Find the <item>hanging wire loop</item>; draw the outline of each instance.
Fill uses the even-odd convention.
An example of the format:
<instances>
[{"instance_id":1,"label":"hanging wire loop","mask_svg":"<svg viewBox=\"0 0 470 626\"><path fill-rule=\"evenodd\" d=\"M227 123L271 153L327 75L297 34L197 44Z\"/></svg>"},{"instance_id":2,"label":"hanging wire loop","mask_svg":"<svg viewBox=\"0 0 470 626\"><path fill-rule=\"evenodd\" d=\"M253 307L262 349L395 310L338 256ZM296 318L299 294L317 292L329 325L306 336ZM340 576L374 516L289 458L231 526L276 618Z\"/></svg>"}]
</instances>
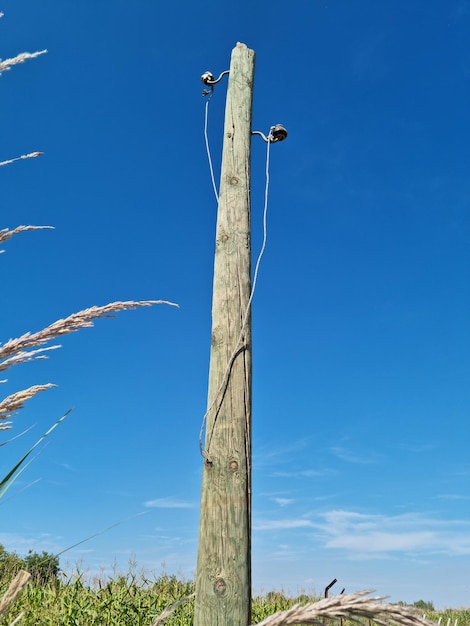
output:
<instances>
[{"instance_id":1,"label":"hanging wire loop","mask_svg":"<svg viewBox=\"0 0 470 626\"><path fill-rule=\"evenodd\" d=\"M248 322L252 301L255 293L260 266L267 242L267 222L268 196L270 179L269 174L270 153L271 145L277 139L269 140L265 138L267 144L266 151L266 159L265 174L266 178L264 208L263 211L263 242L255 265L250 296L242 319L241 329L233 352L228 362L220 385L216 391L213 399L203 417L200 431L199 440L200 452L206 463L209 467L213 464L209 453L215 425L229 381L232 367L238 355L245 350L244 339L245 328ZM217 406L215 416L211 431L206 438L206 448L203 444L203 436L208 416L211 410ZM251 134L258 134L264 137L262 133L257 131ZM269 137L270 137L275 127L271 127Z\"/></svg>"}]
</instances>

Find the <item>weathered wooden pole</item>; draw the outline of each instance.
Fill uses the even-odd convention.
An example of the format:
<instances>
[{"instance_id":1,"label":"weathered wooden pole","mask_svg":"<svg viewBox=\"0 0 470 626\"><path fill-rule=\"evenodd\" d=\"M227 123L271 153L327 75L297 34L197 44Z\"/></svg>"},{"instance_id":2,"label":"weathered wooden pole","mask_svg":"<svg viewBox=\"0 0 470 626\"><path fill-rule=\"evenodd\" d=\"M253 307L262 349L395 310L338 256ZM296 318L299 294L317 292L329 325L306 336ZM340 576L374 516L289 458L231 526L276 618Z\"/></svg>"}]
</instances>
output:
<instances>
[{"instance_id":1,"label":"weathered wooden pole","mask_svg":"<svg viewBox=\"0 0 470 626\"><path fill-rule=\"evenodd\" d=\"M226 105L222 165L217 224L212 307L212 340L200 516L194 626L248 626L251 615L251 356L251 316L248 310L251 288L250 175L251 122L255 53L239 42L232 52Z\"/></svg>"}]
</instances>

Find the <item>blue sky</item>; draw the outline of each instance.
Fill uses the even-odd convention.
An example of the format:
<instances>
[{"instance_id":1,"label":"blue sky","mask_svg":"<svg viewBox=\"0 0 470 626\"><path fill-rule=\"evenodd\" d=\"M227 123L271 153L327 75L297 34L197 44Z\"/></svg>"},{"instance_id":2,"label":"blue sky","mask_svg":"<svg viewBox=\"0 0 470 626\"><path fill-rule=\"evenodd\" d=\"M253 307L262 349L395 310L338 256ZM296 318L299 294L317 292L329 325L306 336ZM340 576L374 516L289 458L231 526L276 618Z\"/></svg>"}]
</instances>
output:
<instances>
[{"instance_id":1,"label":"blue sky","mask_svg":"<svg viewBox=\"0 0 470 626\"><path fill-rule=\"evenodd\" d=\"M267 133L272 124L285 124L289 140L272 147L267 246L253 303L253 582L256 593L276 588L322 591L334 577L348 591L372 588L399 601L432 600L437 607L470 605L470 463L468 459L470 264L470 115L469 0L321 1L160 2L3 0L1 27L1 57L47 48L49 53L1 75L1 160L38 150L45 156L2 167L1 228L25 224L50 224L56 230L21 234L3 247L2 274L1 341L38 329L88 306L129 299L167 299L181 305L128 312L64 339L49 360L12 368L4 394L49 381L59 386L31 401L5 438L34 425L34 429L1 449L0 466L3 472L68 408L75 407L2 505L0 540L9 550L58 552L122 519L133 518L64 554L60 564L71 569L78 561L91 572L126 567L130 559L145 568L193 576L195 568L201 472L198 438L206 403L216 208L204 145L201 73L228 70L231 50L239 40L257 52L252 129ZM253 251L257 254L262 238L265 144L255 136L252 154ZM209 132L215 167L219 171L226 82L220 83L210 104Z\"/></svg>"}]
</instances>

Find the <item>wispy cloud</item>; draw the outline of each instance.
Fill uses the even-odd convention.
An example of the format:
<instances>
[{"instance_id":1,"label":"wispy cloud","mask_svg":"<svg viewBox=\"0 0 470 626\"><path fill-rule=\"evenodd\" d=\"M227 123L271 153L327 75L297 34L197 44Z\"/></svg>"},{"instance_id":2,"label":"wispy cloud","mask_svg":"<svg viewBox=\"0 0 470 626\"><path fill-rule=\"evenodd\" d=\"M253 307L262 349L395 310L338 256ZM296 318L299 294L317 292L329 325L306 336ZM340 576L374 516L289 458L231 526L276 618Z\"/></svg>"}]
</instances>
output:
<instances>
[{"instance_id":1,"label":"wispy cloud","mask_svg":"<svg viewBox=\"0 0 470 626\"><path fill-rule=\"evenodd\" d=\"M383 556L394 553L437 553L453 555L470 555L470 523L466 520L441 520L414 513L392 516L365 514L352 511L333 510L319 515L321 522L312 524L321 534L326 548L344 550L350 556L364 558L374 558L379 554Z\"/></svg>"},{"instance_id":2,"label":"wispy cloud","mask_svg":"<svg viewBox=\"0 0 470 626\"><path fill-rule=\"evenodd\" d=\"M313 523L309 520L305 519L286 519L282 520L262 520L258 521L253 524L253 530L284 530L298 528L302 528L313 527Z\"/></svg>"},{"instance_id":3,"label":"wispy cloud","mask_svg":"<svg viewBox=\"0 0 470 626\"><path fill-rule=\"evenodd\" d=\"M8 551L12 551L21 554L26 554L29 550L38 551L44 551L55 554L63 550L63 545L59 542L64 538L45 533L40 533L28 535L23 535L11 533L0 533L0 545L5 546Z\"/></svg>"},{"instance_id":4,"label":"wispy cloud","mask_svg":"<svg viewBox=\"0 0 470 626\"><path fill-rule=\"evenodd\" d=\"M470 495L464 494L458 494L452 493L454 494L441 494L437 496L437 497L441 499L458 501L459 500L467 501L470 500Z\"/></svg>"},{"instance_id":5,"label":"wispy cloud","mask_svg":"<svg viewBox=\"0 0 470 626\"><path fill-rule=\"evenodd\" d=\"M67 471L74 472L78 471L77 470L75 467L66 462L56 462L55 464Z\"/></svg>"},{"instance_id":6,"label":"wispy cloud","mask_svg":"<svg viewBox=\"0 0 470 626\"><path fill-rule=\"evenodd\" d=\"M283 507L288 505L294 503L295 500L294 499L279 497L275 497L271 499L279 505L279 506Z\"/></svg>"},{"instance_id":7,"label":"wispy cloud","mask_svg":"<svg viewBox=\"0 0 470 626\"><path fill-rule=\"evenodd\" d=\"M464 467L460 467L453 472L453 475L456 476L469 476L470 474L470 466L462 466Z\"/></svg>"},{"instance_id":8,"label":"wispy cloud","mask_svg":"<svg viewBox=\"0 0 470 626\"><path fill-rule=\"evenodd\" d=\"M470 0L459 0L453 8L451 12L451 18L457 21L465 17L470 16Z\"/></svg>"},{"instance_id":9,"label":"wispy cloud","mask_svg":"<svg viewBox=\"0 0 470 626\"><path fill-rule=\"evenodd\" d=\"M168 497L164 498L160 498L152 500L149 500L144 503L144 506L151 508L161 508L172 509L189 508L193 508L194 504L190 502L186 501L180 500L174 497Z\"/></svg>"},{"instance_id":10,"label":"wispy cloud","mask_svg":"<svg viewBox=\"0 0 470 626\"><path fill-rule=\"evenodd\" d=\"M403 450L407 452L414 453L423 453L433 451L437 449L438 445L434 442L419 442L417 443L402 443L399 447Z\"/></svg>"},{"instance_id":11,"label":"wispy cloud","mask_svg":"<svg viewBox=\"0 0 470 626\"><path fill-rule=\"evenodd\" d=\"M257 452L253 454L253 467L259 468L270 467L278 463L286 463L297 453L305 449L309 445L310 441L307 437L291 442L287 445L283 442L278 444L266 444L257 447Z\"/></svg>"},{"instance_id":12,"label":"wispy cloud","mask_svg":"<svg viewBox=\"0 0 470 626\"><path fill-rule=\"evenodd\" d=\"M383 456L376 453L355 453L341 446L332 446L329 451L338 458L343 461L355 464L374 464L378 463L383 460Z\"/></svg>"},{"instance_id":13,"label":"wispy cloud","mask_svg":"<svg viewBox=\"0 0 470 626\"><path fill-rule=\"evenodd\" d=\"M272 477L293 478L302 478L321 477L333 474L332 470L326 469L303 469L305 470L289 471L276 471L272 473Z\"/></svg>"},{"instance_id":14,"label":"wispy cloud","mask_svg":"<svg viewBox=\"0 0 470 626\"><path fill-rule=\"evenodd\" d=\"M388 69L384 60L383 51L384 44L387 38L387 34L384 29L383 31L375 31L373 37L361 40L361 43L354 51L351 58L351 66L352 74L356 79L373 78L382 77L387 74Z\"/></svg>"}]
</instances>

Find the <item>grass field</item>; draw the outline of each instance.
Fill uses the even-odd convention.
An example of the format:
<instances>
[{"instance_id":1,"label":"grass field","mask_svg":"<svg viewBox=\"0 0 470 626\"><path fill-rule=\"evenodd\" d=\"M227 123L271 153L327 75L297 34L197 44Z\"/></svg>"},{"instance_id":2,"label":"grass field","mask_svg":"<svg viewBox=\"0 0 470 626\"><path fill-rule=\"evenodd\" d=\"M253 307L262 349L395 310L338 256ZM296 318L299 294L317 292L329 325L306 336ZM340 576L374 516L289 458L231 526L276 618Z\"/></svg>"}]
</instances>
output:
<instances>
[{"instance_id":1,"label":"grass field","mask_svg":"<svg viewBox=\"0 0 470 626\"><path fill-rule=\"evenodd\" d=\"M57 582L43 583L32 580L7 614L0 618L0 625L12 624L18 615L23 614L17 623L23 626L51 625L95 626L114 625L151 626L168 606L194 593L194 583L164 573L157 576L131 571L125 574L118 574L106 581L98 579L88 580L86 575L79 571ZM286 597L283 593L273 591L253 598L252 622L256 624L275 612L286 609L299 602L303 604L319 599L305 594L295 598ZM458 626L470 626L470 609L427 613L426 617L436 623L441 616L441 626L454 626L457 619ZM176 608L173 613L165 622L168 626L190 626L193 622L193 598L191 597ZM0 582L0 592L3 597L10 581L6 578ZM331 626L335 626L335 622L331 621Z\"/></svg>"}]
</instances>

